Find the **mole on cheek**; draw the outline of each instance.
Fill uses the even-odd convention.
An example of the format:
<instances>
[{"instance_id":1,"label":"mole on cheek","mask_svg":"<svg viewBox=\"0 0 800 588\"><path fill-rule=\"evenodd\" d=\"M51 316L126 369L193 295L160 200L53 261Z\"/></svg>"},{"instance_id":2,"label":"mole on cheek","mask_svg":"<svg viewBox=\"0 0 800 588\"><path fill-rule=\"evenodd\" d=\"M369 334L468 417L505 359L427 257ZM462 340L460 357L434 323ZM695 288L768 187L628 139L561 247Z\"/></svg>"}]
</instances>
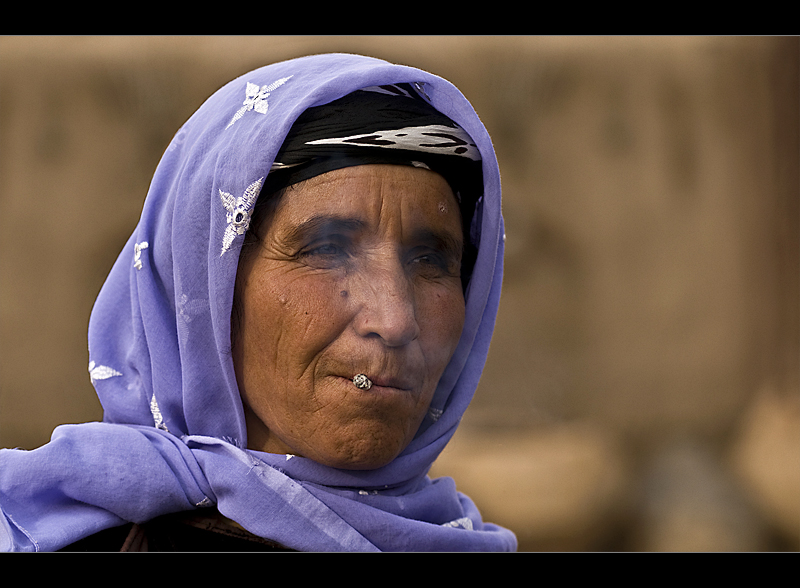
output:
<instances>
[{"instance_id":1,"label":"mole on cheek","mask_svg":"<svg viewBox=\"0 0 800 588\"><path fill-rule=\"evenodd\" d=\"M347 298L349 294L348 295L348 291L344 290L343 290L341 291L340 292L340 296L343 298Z\"/></svg>"}]
</instances>

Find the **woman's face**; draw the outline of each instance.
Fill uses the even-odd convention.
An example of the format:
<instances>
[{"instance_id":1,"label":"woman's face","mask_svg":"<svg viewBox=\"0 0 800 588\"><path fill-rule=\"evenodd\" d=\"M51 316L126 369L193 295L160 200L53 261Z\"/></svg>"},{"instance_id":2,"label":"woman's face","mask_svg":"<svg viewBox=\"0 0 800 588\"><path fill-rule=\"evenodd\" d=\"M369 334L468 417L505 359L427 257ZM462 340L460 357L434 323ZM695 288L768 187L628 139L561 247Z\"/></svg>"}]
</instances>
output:
<instances>
[{"instance_id":1,"label":"woman's face","mask_svg":"<svg viewBox=\"0 0 800 588\"><path fill-rule=\"evenodd\" d=\"M299 455L333 467L352 469L373 469L391 462L411 441L427 411L438 382L457 345L463 328L465 310L460 275L463 239L458 205L448 183L436 172L399 165L363 165L325 173L289 189L260 228L260 245L240 259L236 291L241 320L233 335L233 358L246 416L249 448L267 452ZM374 384L368 391L357 388L352 382L353 375L365 373Z\"/></svg>"}]
</instances>

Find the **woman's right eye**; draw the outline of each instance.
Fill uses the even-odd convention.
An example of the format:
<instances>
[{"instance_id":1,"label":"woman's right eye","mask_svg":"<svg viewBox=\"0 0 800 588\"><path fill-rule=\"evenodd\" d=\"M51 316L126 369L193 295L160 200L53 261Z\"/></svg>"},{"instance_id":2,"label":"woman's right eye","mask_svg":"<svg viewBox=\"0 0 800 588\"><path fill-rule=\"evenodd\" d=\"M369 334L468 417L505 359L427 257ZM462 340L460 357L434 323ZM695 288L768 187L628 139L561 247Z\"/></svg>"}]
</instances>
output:
<instances>
[{"instance_id":1,"label":"woman's right eye","mask_svg":"<svg viewBox=\"0 0 800 588\"><path fill-rule=\"evenodd\" d=\"M342 253L341 248L337 245L331 243L327 243L318 246L310 250L308 254L315 255L327 255L325 256L336 255Z\"/></svg>"},{"instance_id":2,"label":"woman's right eye","mask_svg":"<svg viewBox=\"0 0 800 588\"><path fill-rule=\"evenodd\" d=\"M325 269L339 266L347 261L349 256L346 249L342 244L329 241L313 244L301 251L299 256L302 261L313 267Z\"/></svg>"}]
</instances>

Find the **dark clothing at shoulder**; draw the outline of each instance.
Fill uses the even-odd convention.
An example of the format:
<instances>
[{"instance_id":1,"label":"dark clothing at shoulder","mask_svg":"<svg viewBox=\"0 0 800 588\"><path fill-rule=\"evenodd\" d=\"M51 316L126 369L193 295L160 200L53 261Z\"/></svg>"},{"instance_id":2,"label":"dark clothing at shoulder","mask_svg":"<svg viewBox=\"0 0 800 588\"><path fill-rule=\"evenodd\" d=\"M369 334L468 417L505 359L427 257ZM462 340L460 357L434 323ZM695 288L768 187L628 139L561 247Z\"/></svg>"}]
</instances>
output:
<instances>
[{"instance_id":1,"label":"dark clothing at shoulder","mask_svg":"<svg viewBox=\"0 0 800 588\"><path fill-rule=\"evenodd\" d=\"M177 513L161 516L141 525L132 523L104 530L76 542L60 550L64 552L262 552L268 551L285 552L294 551L276 543L252 534L224 518L217 511L191 511L186 513Z\"/></svg>"}]
</instances>

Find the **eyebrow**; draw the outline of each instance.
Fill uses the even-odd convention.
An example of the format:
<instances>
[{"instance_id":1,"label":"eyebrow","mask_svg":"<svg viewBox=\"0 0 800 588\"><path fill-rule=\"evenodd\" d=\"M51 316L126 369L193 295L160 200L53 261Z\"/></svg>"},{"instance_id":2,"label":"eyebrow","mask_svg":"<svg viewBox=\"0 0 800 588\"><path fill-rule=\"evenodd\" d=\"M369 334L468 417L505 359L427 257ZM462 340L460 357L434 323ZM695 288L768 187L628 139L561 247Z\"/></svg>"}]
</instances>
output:
<instances>
[{"instance_id":1,"label":"eyebrow","mask_svg":"<svg viewBox=\"0 0 800 588\"><path fill-rule=\"evenodd\" d=\"M363 229L367 225L363 221L353 218L346 218L328 215L316 215L288 229L286 235L286 241L294 243L298 243L302 241L310 235L320 236L329 234L344 233L352 233Z\"/></svg>"},{"instance_id":2,"label":"eyebrow","mask_svg":"<svg viewBox=\"0 0 800 588\"><path fill-rule=\"evenodd\" d=\"M425 228L415 230L411 234L411 238L412 242L424 244L436 250L440 251L447 256L456 259L460 258L463 254L464 243L463 238L459 239L451 231L438 231Z\"/></svg>"}]
</instances>

